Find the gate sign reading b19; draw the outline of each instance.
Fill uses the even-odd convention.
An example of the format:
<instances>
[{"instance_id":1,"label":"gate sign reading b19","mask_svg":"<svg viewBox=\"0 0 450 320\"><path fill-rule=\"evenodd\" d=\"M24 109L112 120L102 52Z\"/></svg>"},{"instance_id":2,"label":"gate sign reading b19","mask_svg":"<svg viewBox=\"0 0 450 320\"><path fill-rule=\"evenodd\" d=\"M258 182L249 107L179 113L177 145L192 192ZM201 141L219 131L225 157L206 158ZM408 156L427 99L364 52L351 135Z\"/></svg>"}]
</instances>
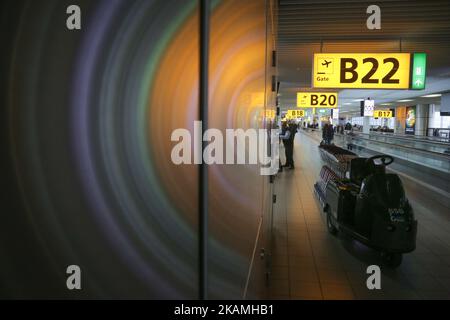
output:
<instances>
[{"instance_id":1,"label":"gate sign reading b19","mask_svg":"<svg viewBox=\"0 0 450 320\"><path fill-rule=\"evenodd\" d=\"M369 53L357 54L353 53L349 54L337 53L321 53L314 54L313 71L313 86L316 88L345 88L384 89L408 89L410 85L410 53Z\"/></svg>"}]
</instances>

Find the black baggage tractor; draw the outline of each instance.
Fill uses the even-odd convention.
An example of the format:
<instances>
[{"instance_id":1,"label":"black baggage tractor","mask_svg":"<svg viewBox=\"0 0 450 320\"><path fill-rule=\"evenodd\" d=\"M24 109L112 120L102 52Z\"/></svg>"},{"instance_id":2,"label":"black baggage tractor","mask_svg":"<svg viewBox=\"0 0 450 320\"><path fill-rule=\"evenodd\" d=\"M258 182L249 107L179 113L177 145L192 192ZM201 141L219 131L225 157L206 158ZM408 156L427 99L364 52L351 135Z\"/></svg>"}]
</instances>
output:
<instances>
[{"instance_id":1,"label":"black baggage tractor","mask_svg":"<svg viewBox=\"0 0 450 320\"><path fill-rule=\"evenodd\" d=\"M319 181L315 185L315 191L319 198L327 217L327 227L331 233L336 234L341 231L370 247L381 252L381 256L386 264L392 267L396 267L401 264L402 254L413 251L416 246L417 224L413 211L405 194L400 178L395 174L386 174L385 167L393 162L393 158L386 155L380 155L369 158L362 158L347 150L331 145L323 145L319 147L322 159L327 163L322 168ZM382 164L376 164L379 160Z\"/></svg>"}]
</instances>

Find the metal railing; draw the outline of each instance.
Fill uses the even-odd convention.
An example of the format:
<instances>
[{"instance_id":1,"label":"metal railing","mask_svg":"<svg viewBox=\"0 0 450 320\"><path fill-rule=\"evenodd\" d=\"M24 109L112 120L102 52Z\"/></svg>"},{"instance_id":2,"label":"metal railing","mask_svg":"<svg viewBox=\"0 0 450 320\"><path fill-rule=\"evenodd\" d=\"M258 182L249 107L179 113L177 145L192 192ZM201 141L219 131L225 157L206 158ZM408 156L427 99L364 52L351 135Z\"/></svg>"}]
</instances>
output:
<instances>
[{"instance_id":1,"label":"metal railing","mask_svg":"<svg viewBox=\"0 0 450 320\"><path fill-rule=\"evenodd\" d=\"M414 136L373 133L367 134L356 132L358 133L352 133L356 136L360 136L364 138L376 141L403 146L426 151L434 152L443 154L450 153L450 143L434 139L427 139L427 137Z\"/></svg>"},{"instance_id":2,"label":"metal railing","mask_svg":"<svg viewBox=\"0 0 450 320\"><path fill-rule=\"evenodd\" d=\"M443 172L450 173L450 154L426 150L406 145L402 141L402 144L392 142L373 140L370 135L354 134L335 134L334 143L343 147L347 147L349 145L365 148L369 150L386 154L415 163L438 170Z\"/></svg>"},{"instance_id":3,"label":"metal railing","mask_svg":"<svg viewBox=\"0 0 450 320\"><path fill-rule=\"evenodd\" d=\"M450 128L429 128L427 132L427 136L430 137L431 137L444 141L450 142Z\"/></svg>"}]
</instances>

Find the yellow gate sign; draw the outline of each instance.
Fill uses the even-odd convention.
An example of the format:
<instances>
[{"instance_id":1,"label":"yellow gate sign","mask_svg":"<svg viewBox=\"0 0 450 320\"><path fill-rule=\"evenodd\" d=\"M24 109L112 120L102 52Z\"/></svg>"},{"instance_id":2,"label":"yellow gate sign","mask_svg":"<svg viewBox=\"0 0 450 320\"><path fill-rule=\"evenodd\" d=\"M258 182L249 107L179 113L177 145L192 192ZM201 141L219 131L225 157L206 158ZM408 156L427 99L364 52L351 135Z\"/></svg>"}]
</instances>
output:
<instances>
[{"instance_id":1,"label":"yellow gate sign","mask_svg":"<svg viewBox=\"0 0 450 320\"><path fill-rule=\"evenodd\" d=\"M272 109L267 109L269 110L265 110L265 117L268 119L274 119L276 115L276 111Z\"/></svg>"},{"instance_id":2,"label":"yellow gate sign","mask_svg":"<svg viewBox=\"0 0 450 320\"><path fill-rule=\"evenodd\" d=\"M335 108L337 107L338 99L338 93L334 92L297 92L297 107L304 108Z\"/></svg>"},{"instance_id":3,"label":"yellow gate sign","mask_svg":"<svg viewBox=\"0 0 450 320\"><path fill-rule=\"evenodd\" d=\"M301 118L305 116L305 111L303 110L288 110L287 115L290 118L288 119Z\"/></svg>"},{"instance_id":4,"label":"yellow gate sign","mask_svg":"<svg viewBox=\"0 0 450 320\"><path fill-rule=\"evenodd\" d=\"M392 118L393 116L393 112L390 110L375 110L374 113L373 117L376 118Z\"/></svg>"},{"instance_id":5,"label":"yellow gate sign","mask_svg":"<svg viewBox=\"0 0 450 320\"><path fill-rule=\"evenodd\" d=\"M351 53L347 54L341 53L319 53L314 55L312 82L314 88L345 88L352 89L356 88L377 89L408 89L410 84L410 53L367 53L359 54Z\"/></svg>"}]
</instances>

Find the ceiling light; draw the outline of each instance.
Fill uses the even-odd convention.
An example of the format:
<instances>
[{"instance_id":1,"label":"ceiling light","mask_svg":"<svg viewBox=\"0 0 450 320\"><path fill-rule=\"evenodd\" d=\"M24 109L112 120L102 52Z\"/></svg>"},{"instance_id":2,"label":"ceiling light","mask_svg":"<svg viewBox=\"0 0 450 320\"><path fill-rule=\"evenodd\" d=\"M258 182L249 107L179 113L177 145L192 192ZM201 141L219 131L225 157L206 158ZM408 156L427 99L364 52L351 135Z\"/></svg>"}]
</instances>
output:
<instances>
[{"instance_id":1,"label":"ceiling light","mask_svg":"<svg viewBox=\"0 0 450 320\"><path fill-rule=\"evenodd\" d=\"M364 99L355 99L351 101L357 102L364 101Z\"/></svg>"},{"instance_id":2,"label":"ceiling light","mask_svg":"<svg viewBox=\"0 0 450 320\"><path fill-rule=\"evenodd\" d=\"M431 94L427 95L421 96L423 98L430 98L439 97L442 95L440 94Z\"/></svg>"},{"instance_id":3,"label":"ceiling light","mask_svg":"<svg viewBox=\"0 0 450 320\"><path fill-rule=\"evenodd\" d=\"M397 100L397 102L410 102L414 100L409 99L404 99L402 100Z\"/></svg>"},{"instance_id":4,"label":"ceiling light","mask_svg":"<svg viewBox=\"0 0 450 320\"><path fill-rule=\"evenodd\" d=\"M343 105L351 105L353 103L343 103Z\"/></svg>"},{"instance_id":5,"label":"ceiling light","mask_svg":"<svg viewBox=\"0 0 450 320\"><path fill-rule=\"evenodd\" d=\"M380 105L385 105L388 106L393 104L391 103L383 103Z\"/></svg>"}]
</instances>

